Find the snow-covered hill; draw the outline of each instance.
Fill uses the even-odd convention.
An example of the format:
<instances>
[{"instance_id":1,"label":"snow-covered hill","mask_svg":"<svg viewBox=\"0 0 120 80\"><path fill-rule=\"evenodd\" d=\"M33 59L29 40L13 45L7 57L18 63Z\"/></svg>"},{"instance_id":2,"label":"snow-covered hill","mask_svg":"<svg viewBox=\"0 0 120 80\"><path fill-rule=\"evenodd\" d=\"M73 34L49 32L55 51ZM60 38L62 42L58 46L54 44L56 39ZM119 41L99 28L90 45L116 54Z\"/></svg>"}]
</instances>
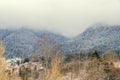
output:
<instances>
[{"instance_id":1,"label":"snow-covered hill","mask_svg":"<svg viewBox=\"0 0 120 80\"><path fill-rule=\"evenodd\" d=\"M10 30L5 30L1 29L0 32L0 37L6 47L6 56L9 57L20 56L22 54L26 54L23 56L28 56L28 55L37 51L40 47L40 42L42 45L42 41L43 41L45 37L51 41L50 44L52 43L53 44L61 45L62 43L68 40L68 39L63 36L62 36L58 34L53 33L46 31L36 31L28 29L22 28L24 29Z\"/></svg>"},{"instance_id":2,"label":"snow-covered hill","mask_svg":"<svg viewBox=\"0 0 120 80\"><path fill-rule=\"evenodd\" d=\"M74 53L86 50L90 51L95 50L100 50L98 51L103 52L111 48L116 51L120 51L120 26L116 25L118 26L99 25L94 25L92 26L87 29L82 33L77 36L73 39L66 44L68 44L67 46L69 45L71 49L69 49L66 51L71 50L71 52L76 52Z\"/></svg>"},{"instance_id":3,"label":"snow-covered hill","mask_svg":"<svg viewBox=\"0 0 120 80\"><path fill-rule=\"evenodd\" d=\"M120 51L120 26L118 25L111 26L107 25L93 25L87 29L82 33L75 37L71 39L69 39L61 35L47 31L38 31L27 29L21 28L23 29L8 30L10 29L0 29L0 39L2 40L6 47L6 55L10 57L11 56L18 56L22 54L23 53L27 56L32 53L34 53L39 49L42 44L44 40L44 38L47 38L50 42L48 43L52 44L56 44L60 46L62 50L63 53L80 53L82 51L90 51L97 50L101 52L103 52L111 48L116 51Z\"/></svg>"}]
</instances>

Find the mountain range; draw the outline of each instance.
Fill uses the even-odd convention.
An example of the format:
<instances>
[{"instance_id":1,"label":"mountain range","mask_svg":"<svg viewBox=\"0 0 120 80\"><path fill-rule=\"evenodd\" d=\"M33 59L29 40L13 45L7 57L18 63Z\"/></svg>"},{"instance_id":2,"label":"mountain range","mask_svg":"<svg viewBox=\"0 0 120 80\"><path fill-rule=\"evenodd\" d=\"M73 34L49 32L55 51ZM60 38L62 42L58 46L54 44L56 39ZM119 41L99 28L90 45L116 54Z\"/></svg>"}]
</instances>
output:
<instances>
[{"instance_id":1,"label":"mountain range","mask_svg":"<svg viewBox=\"0 0 120 80\"><path fill-rule=\"evenodd\" d=\"M100 24L98 25L94 25L86 29L86 30L75 37L71 38L68 38L59 34L50 32L49 31L45 31L33 30L24 28L18 29L0 29L0 39L6 47L6 57L15 57L19 56L23 53L27 56L36 52L40 50L41 47L45 41L49 41L49 45L52 44L56 44L61 47L62 53L66 54L79 53L81 53L83 51L89 51L97 50L101 52L102 53L107 50L109 49L113 49L115 51L120 51L120 26L118 25L109 26L111 25L104 25Z\"/></svg>"}]
</instances>

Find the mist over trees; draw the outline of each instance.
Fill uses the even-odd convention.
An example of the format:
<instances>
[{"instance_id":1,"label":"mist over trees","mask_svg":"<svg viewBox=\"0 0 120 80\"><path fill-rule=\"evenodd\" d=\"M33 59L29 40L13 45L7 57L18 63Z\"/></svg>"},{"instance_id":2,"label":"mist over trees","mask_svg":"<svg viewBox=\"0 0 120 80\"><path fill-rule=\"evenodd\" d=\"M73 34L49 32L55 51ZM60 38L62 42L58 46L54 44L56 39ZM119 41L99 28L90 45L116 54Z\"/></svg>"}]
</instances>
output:
<instances>
[{"instance_id":1,"label":"mist over trees","mask_svg":"<svg viewBox=\"0 0 120 80\"><path fill-rule=\"evenodd\" d=\"M75 37L74 39L70 39L66 38L63 36L51 33L52 32L35 32L32 30L19 30L11 32L5 31L6 34L1 34L1 38L4 44L3 48L6 48L4 56L1 56L1 60L5 61L5 57L7 58L6 59L18 57L24 59L24 63L22 65L26 64L31 65L31 62L36 62L38 63L32 70L30 65L27 69L24 65L23 67L19 65L20 70L18 75L14 75L14 74L8 70L8 72L10 72L11 76L8 75L7 78L12 79L14 78L22 80L36 79L41 80L73 80L77 79L84 80L94 80L98 79L103 80L118 80L120 79L119 74L119 63L120 56L118 43L116 42L116 35L118 39L119 37L118 33L108 36L111 29L107 28L107 29L102 26L100 27L92 27L88 29L79 36ZM41 70L39 65L41 65L45 68ZM7 75L3 71L2 76ZM43 74L42 75L38 75L39 71ZM116 32L119 28L116 30L115 28L114 32ZM2 64L6 67L7 66L3 64L5 63L0 63ZM1 67L5 70L7 69L4 69L2 65ZM114 36L115 38L111 38ZM114 27L109 27L112 28Z\"/></svg>"},{"instance_id":2,"label":"mist over trees","mask_svg":"<svg viewBox=\"0 0 120 80\"><path fill-rule=\"evenodd\" d=\"M8 29L0 29L0 38L5 46L6 46L6 53L5 51L6 57L12 58L14 57L18 57L24 54L24 57L30 57L27 55L31 55L33 53L37 53L41 48L42 50L42 45L45 35L50 41L50 43L53 43L60 47L61 51L61 53L66 54L72 54L76 53L84 56L83 52L84 53L89 53L88 56L92 55L90 53L94 50L98 50L99 52L99 54L101 54L110 49L111 49L116 52L119 53L120 48L119 44L120 44L119 40L120 38L120 26L118 25L114 26L104 25L93 25L84 31L84 32L73 38L66 38L66 37L59 34L54 33L47 31L36 31L28 29L24 29L24 28L15 30L17 29L12 30Z\"/></svg>"}]
</instances>

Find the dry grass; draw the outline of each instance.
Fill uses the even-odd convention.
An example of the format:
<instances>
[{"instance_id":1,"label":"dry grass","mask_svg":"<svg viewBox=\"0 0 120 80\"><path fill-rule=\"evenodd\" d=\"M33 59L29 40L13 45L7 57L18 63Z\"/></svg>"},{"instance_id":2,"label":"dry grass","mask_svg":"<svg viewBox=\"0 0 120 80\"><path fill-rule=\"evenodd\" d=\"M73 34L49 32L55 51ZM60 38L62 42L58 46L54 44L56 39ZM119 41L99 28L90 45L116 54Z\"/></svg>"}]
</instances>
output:
<instances>
[{"instance_id":1,"label":"dry grass","mask_svg":"<svg viewBox=\"0 0 120 80\"><path fill-rule=\"evenodd\" d=\"M47 80L62 80L62 75L63 77L62 70L62 64L64 60L64 57L57 54L56 54L52 60L49 72L47 76Z\"/></svg>"},{"instance_id":2,"label":"dry grass","mask_svg":"<svg viewBox=\"0 0 120 80\"><path fill-rule=\"evenodd\" d=\"M6 72L5 74L6 67L5 58L3 57L5 50L4 46L1 44L0 45L0 80L6 80Z\"/></svg>"},{"instance_id":3,"label":"dry grass","mask_svg":"<svg viewBox=\"0 0 120 80\"><path fill-rule=\"evenodd\" d=\"M0 42L0 80L21 80L19 77L13 74L9 75L10 74L7 74L6 70L7 64L5 60L4 54L5 52L5 48Z\"/></svg>"}]
</instances>

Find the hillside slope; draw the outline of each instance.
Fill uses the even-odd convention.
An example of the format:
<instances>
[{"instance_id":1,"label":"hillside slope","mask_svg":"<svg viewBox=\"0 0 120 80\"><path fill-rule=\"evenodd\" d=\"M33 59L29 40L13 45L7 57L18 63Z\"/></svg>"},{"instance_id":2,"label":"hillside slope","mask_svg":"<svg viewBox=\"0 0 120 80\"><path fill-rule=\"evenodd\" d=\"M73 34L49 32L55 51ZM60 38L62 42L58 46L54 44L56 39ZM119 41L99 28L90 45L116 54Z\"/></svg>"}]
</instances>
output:
<instances>
[{"instance_id":1,"label":"hillside slope","mask_svg":"<svg viewBox=\"0 0 120 80\"><path fill-rule=\"evenodd\" d=\"M115 26L99 25L95 25L91 27L90 27L87 29L82 33L77 36L66 44L68 44L70 45L66 45L68 46L72 46L70 50L74 50L70 52L78 52L86 50L90 51L95 50L99 50L97 51L103 52L111 48L116 51L119 51L120 49L120 26Z\"/></svg>"},{"instance_id":2,"label":"hillside slope","mask_svg":"<svg viewBox=\"0 0 120 80\"><path fill-rule=\"evenodd\" d=\"M101 52L103 52L111 48L116 51L120 51L120 26L118 25L114 26L104 25L93 25L87 29L82 33L75 37L71 39L69 39L61 35L47 31L38 31L27 29L20 29L12 30L4 29L0 29L0 39L2 40L6 47L6 56L9 57L19 56L24 53L25 55L26 56L27 56L32 53L36 53L35 52L40 50L40 49L43 44L43 42L45 38L49 40L49 44L57 44L61 49L64 54L69 53L67 54L76 53L80 53L82 51L90 51L97 50Z\"/></svg>"}]
</instances>

